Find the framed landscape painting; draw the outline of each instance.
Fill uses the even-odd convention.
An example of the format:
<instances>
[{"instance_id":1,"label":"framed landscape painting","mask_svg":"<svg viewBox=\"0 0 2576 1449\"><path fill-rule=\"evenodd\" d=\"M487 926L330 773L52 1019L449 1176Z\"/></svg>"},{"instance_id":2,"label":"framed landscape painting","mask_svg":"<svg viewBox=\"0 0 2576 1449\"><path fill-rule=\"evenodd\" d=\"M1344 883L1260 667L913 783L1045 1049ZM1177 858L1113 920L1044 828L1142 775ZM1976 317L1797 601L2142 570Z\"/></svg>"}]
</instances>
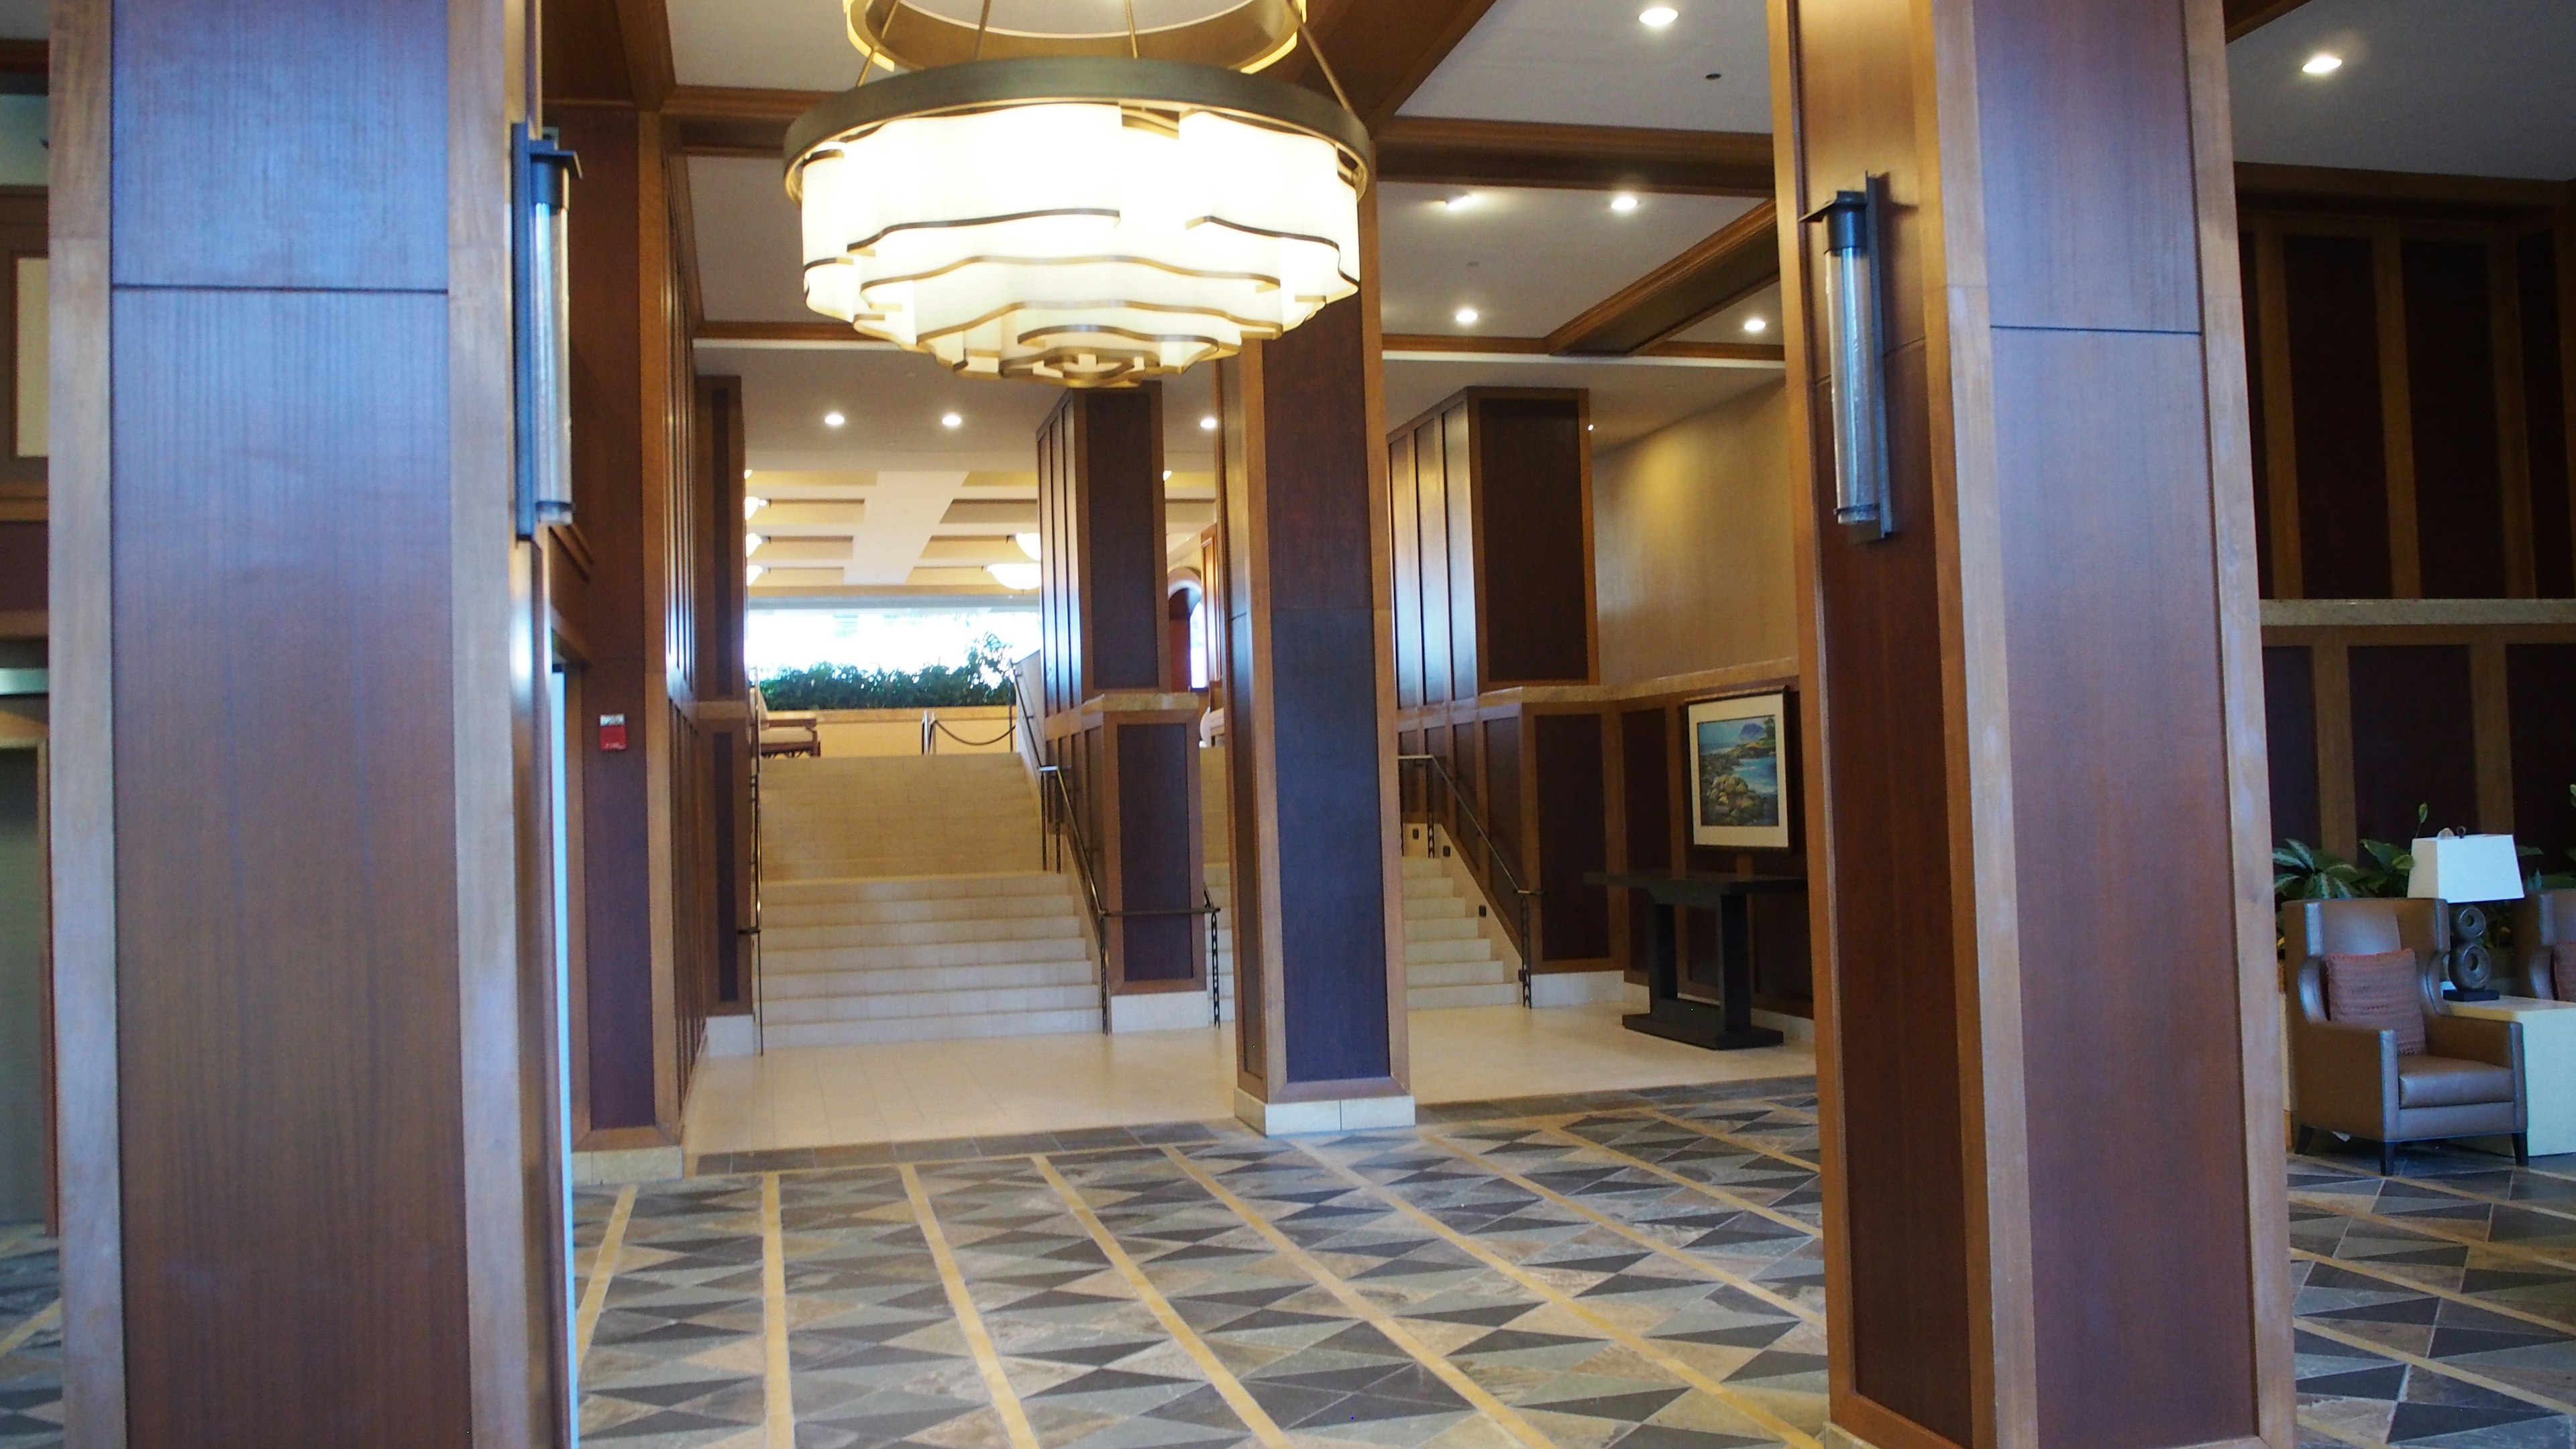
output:
<instances>
[{"instance_id":1,"label":"framed landscape painting","mask_svg":"<svg viewBox=\"0 0 2576 1449\"><path fill-rule=\"evenodd\" d=\"M1791 844L1784 751L1787 706L1784 694L1773 693L1693 703L1685 715L1690 768L1692 839L1696 845L1736 849L1789 849Z\"/></svg>"}]
</instances>

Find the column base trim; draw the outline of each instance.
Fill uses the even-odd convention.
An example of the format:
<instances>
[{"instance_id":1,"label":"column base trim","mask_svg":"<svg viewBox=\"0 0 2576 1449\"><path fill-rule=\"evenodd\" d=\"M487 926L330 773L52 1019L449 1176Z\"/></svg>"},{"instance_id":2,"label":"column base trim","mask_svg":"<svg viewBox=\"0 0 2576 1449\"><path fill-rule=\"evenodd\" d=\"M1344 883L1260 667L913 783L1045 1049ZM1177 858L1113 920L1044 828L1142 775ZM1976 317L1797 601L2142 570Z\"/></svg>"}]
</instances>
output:
<instances>
[{"instance_id":1,"label":"column base trim","mask_svg":"<svg viewBox=\"0 0 2576 1449\"><path fill-rule=\"evenodd\" d=\"M1272 1103L1239 1089L1235 1093L1235 1117L1265 1137L1400 1128L1416 1124L1416 1101L1411 1095L1383 1096Z\"/></svg>"}]
</instances>

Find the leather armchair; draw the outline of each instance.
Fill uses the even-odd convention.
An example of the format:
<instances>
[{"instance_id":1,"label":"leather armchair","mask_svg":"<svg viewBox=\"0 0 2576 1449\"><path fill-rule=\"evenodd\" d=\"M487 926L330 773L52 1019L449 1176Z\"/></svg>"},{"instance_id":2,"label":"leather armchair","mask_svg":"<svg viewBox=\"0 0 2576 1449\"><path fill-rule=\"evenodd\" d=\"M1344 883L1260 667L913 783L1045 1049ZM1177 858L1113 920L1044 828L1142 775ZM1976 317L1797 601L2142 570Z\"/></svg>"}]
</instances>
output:
<instances>
[{"instance_id":1,"label":"leather armchair","mask_svg":"<svg viewBox=\"0 0 2576 1449\"><path fill-rule=\"evenodd\" d=\"M2465 1136L2511 1136L2517 1163L2526 1159L2527 1110L2520 1024L2451 1015L2440 993L2449 926L2442 903L2431 899L2292 901L2280 910L2289 972L2289 1033L2294 1115L2303 1151L2312 1132L2324 1130L2378 1142L2382 1174L2394 1172L2394 1143ZM2400 1056L2396 1032L2331 1021L2327 1014L2324 956L2340 954L2372 954L2402 949L2415 952L2427 1035L2426 1053Z\"/></svg>"},{"instance_id":2,"label":"leather armchair","mask_svg":"<svg viewBox=\"0 0 2576 1449\"><path fill-rule=\"evenodd\" d=\"M2516 909L2513 953L2502 969L2499 985L2509 995L2541 999L2576 1000L2576 980L2557 981L2551 968L2552 948L2559 943L2576 941L2576 890L2558 890L2529 894Z\"/></svg>"}]
</instances>

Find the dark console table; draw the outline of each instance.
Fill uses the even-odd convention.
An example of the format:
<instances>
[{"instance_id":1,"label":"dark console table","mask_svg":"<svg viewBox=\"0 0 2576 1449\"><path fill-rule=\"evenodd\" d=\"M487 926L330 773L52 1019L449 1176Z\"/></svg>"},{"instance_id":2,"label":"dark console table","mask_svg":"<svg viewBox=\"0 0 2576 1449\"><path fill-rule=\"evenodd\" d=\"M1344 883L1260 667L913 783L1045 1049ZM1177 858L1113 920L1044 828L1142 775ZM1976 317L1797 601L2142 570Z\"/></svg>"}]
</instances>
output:
<instances>
[{"instance_id":1,"label":"dark console table","mask_svg":"<svg viewBox=\"0 0 2576 1449\"><path fill-rule=\"evenodd\" d=\"M1645 891L1656 908L1648 912L1647 964L1650 1009L1622 1018L1628 1029L1715 1050L1728 1050L1780 1044L1783 1033L1751 1024L1750 897L1755 894L1805 891L1809 883L1802 877L1721 874L1590 873L1584 878L1588 884ZM1715 1005L1679 996L1678 912L1687 908L1714 908L1720 921L1722 1004Z\"/></svg>"}]
</instances>

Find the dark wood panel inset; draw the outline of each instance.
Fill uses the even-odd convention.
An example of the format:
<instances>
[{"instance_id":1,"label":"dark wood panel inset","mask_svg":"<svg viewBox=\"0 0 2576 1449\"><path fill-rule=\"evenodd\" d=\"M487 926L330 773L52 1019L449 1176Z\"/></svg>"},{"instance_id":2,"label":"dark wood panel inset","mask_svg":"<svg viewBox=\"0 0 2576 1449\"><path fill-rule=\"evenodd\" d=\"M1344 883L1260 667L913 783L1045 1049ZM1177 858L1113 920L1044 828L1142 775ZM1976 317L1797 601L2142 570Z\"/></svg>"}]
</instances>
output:
<instances>
[{"instance_id":1,"label":"dark wood panel inset","mask_svg":"<svg viewBox=\"0 0 2576 1449\"><path fill-rule=\"evenodd\" d=\"M1984 85L1978 91L1988 254L1985 265L1995 326L2195 332L2200 324L2190 106L2183 64L2137 64L2133 56L2181 56L2184 6L2168 3L2063 4L2058 0L1980 0L1975 30L1978 67L1993 76L2018 78Z\"/></svg>"},{"instance_id":2,"label":"dark wood panel inset","mask_svg":"<svg viewBox=\"0 0 2576 1449\"><path fill-rule=\"evenodd\" d=\"M1280 880L1293 884L1280 919L1288 1083L1383 1077L1391 1072L1386 962L1387 925L1382 853L1365 847L1380 839L1375 681L1375 614L1371 609L1281 609L1271 618Z\"/></svg>"},{"instance_id":3,"label":"dark wood panel inset","mask_svg":"<svg viewBox=\"0 0 2576 1449\"><path fill-rule=\"evenodd\" d=\"M1289 368L1284 355L1343 358L1360 356L1363 320L1357 296L1323 308L1273 349L1266 410L1270 577L1274 609L1374 609L1370 459L1384 441L1367 435L1365 372L1359 366Z\"/></svg>"},{"instance_id":4,"label":"dark wood panel inset","mask_svg":"<svg viewBox=\"0 0 2576 1449\"><path fill-rule=\"evenodd\" d=\"M2402 244L2409 384L2422 586L2425 597L2502 597L2507 593L2503 549L2504 505L2497 414L2488 249L2483 243L2414 239Z\"/></svg>"},{"instance_id":5,"label":"dark wood panel inset","mask_svg":"<svg viewBox=\"0 0 2576 1449\"><path fill-rule=\"evenodd\" d=\"M2576 469L2570 452L2561 321L2561 297L2553 234L2544 230L2523 238L2517 246L2524 414L2527 420L2537 595L2552 598L2576 596L2576 531L2571 531L2571 511L2576 511Z\"/></svg>"},{"instance_id":6,"label":"dark wood panel inset","mask_svg":"<svg viewBox=\"0 0 2576 1449\"><path fill-rule=\"evenodd\" d=\"M1478 615L1481 573L1476 519L1470 483L1471 434L1467 408L1452 408L1438 420L1447 525L1447 561L1451 603L1448 647L1452 673L1449 700L1473 700L1481 690L1480 657L1486 642L1480 637Z\"/></svg>"},{"instance_id":7,"label":"dark wood panel inset","mask_svg":"<svg viewBox=\"0 0 2576 1449\"><path fill-rule=\"evenodd\" d=\"M1586 875L1607 869L1604 733L1602 715L1588 714L1541 714L1531 717L1531 745L1534 755L1540 881L1544 890L1544 955L1549 961L1598 960L1610 954L1608 889L1584 883Z\"/></svg>"},{"instance_id":8,"label":"dark wood panel inset","mask_svg":"<svg viewBox=\"0 0 2576 1449\"><path fill-rule=\"evenodd\" d=\"M2316 710L2312 650L2306 646L2272 646L2263 650L2269 769L2268 774L2273 836L2278 840L2298 840L2315 846L2322 840L2318 763Z\"/></svg>"},{"instance_id":9,"label":"dark wood panel inset","mask_svg":"<svg viewBox=\"0 0 2576 1449\"><path fill-rule=\"evenodd\" d=\"M2356 819L2358 837L2404 844L2419 834L2443 828L2473 829L2478 818L2469 649L2463 645L2356 646L2348 650ZM2431 817L2419 833L2418 805L2429 806Z\"/></svg>"},{"instance_id":10,"label":"dark wood panel inset","mask_svg":"<svg viewBox=\"0 0 2576 1449\"><path fill-rule=\"evenodd\" d=\"M129 1440L138 1449L344 1443L446 1449L469 1441L466 1345L454 823L452 768L447 298L435 295L124 291L113 301L118 994ZM285 17L338 36L312 6L290 6ZM216 22L190 33L242 43Z\"/></svg>"},{"instance_id":11,"label":"dark wood panel inset","mask_svg":"<svg viewBox=\"0 0 2576 1449\"><path fill-rule=\"evenodd\" d=\"M1522 869L1526 805L1523 784L1523 748L1521 721L1517 716L1508 715L1483 721L1481 732L1484 756L1484 797L1479 803L1499 854L1525 883L1530 874Z\"/></svg>"},{"instance_id":12,"label":"dark wood panel inset","mask_svg":"<svg viewBox=\"0 0 2576 1449\"><path fill-rule=\"evenodd\" d=\"M1818 549L1821 649L1829 715L1826 764L1835 811L1832 847L1837 878L1872 885L1837 893L1834 918L1846 1174L1854 1386L1868 1398L1964 1445L1973 1442L1967 1240L1958 1047L1950 867L1945 853L1925 854L1919 843L1948 838L1948 792L1935 531L1910 528L1870 547L1825 546ZM1888 366L1891 485L1899 518L1931 518L1929 399L1923 345L1899 347ZM1831 516L1830 474L1819 469L1816 508ZM1815 417L1829 416L1822 380L1815 385Z\"/></svg>"},{"instance_id":13,"label":"dark wood panel inset","mask_svg":"<svg viewBox=\"0 0 2576 1449\"><path fill-rule=\"evenodd\" d=\"M48 607L47 525L41 521L0 521L0 612L44 612Z\"/></svg>"},{"instance_id":14,"label":"dark wood panel inset","mask_svg":"<svg viewBox=\"0 0 2576 1449\"><path fill-rule=\"evenodd\" d=\"M2360 238L2291 235L2282 239L2284 266L2304 593L2309 598L2387 598L2392 593L2387 484L2375 282L2370 242Z\"/></svg>"},{"instance_id":15,"label":"dark wood panel inset","mask_svg":"<svg viewBox=\"0 0 2576 1449\"><path fill-rule=\"evenodd\" d=\"M2226 736L2215 612L2174 610L2172 600L2216 597L2201 338L2183 333L1996 332L1994 362L2017 863L2023 1082L2037 1109L2027 1114L2039 1441L2074 1444L2115 1422L2126 1444L2179 1445L2249 1440L2257 1432L2249 1193L2238 1033L2238 982ZM2096 480L2084 508L2051 505L2067 476ZM2140 1181L2173 1184L2176 1191L2140 1193Z\"/></svg>"},{"instance_id":16,"label":"dark wood panel inset","mask_svg":"<svg viewBox=\"0 0 2576 1449\"><path fill-rule=\"evenodd\" d=\"M1413 709L1423 702L1423 577L1415 441L1413 432L1401 433L1388 444L1389 470L1394 665L1398 709Z\"/></svg>"},{"instance_id":17,"label":"dark wood panel inset","mask_svg":"<svg viewBox=\"0 0 2576 1449\"><path fill-rule=\"evenodd\" d=\"M2571 801L2571 790L2576 790L2576 644L2530 644L2507 646L2507 663L2515 837L2520 844L2540 848L2543 856L2530 863L2551 874L2576 869L2568 853L2576 844L2576 801Z\"/></svg>"},{"instance_id":18,"label":"dark wood panel inset","mask_svg":"<svg viewBox=\"0 0 2576 1449\"><path fill-rule=\"evenodd\" d=\"M1582 401L1569 395L1557 397L1478 396L1469 408L1476 468L1473 483L1482 549L1478 559L1483 609L1478 641L1486 688L1529 682L1586 682L1592 679L1589 514Z\"/></svg>"},{"instance_id":19,"label":"dark wood panel inset","mask_svg":"<svg viewBox=\"0 0 2576 1449\"><path fill-rule=\"evenodd\" d=\"M1115 727L1119 787L1115 823L1120 853L1118 910L1129 911L1183 911L1199 904L1200 843L1192 830L1189 786L1197 766L1195 727L1179 723L1121 723ZM1119 922L1122 945L1121 974L1126 981L1188 981L1197 977L1200 918L1191 916L1128 916Z\"/></svg>"},{"instance_id":20,"label":"dark wood panel inset","mask_svg":"<svg viewBox=\"0 0 2576 1449\"><path fill-rule=\"evenodd\" d=\"M1453 653L1458 632L1453 607L1457 586L1453 581L1449 462L1439 419L1414 430L1414 454L1418 492L1417 512L1420 538L1423 696L1425 703L1441 703L1456 698ZM1472 653L1472 631L1465 646Z\"/></svg>"},{"instance_id":21,"label":"dark wood panel inset","mask_svg":"<svg viewBox=\"0 0 2576 1449\"><path fill-rule=\"evenodd\" d=\"M1163 620L1167 546L1162 485L1162 396L1159 382L1136 387L1069 392L1065 407L1078 410L1074 506L1084 513L1077 532L1083 550L1080 630L1087 647L1085 696L1116 689L1149 690L1186 687L1186 681L1164 680Z\"/></svg>"},{"instance_id":22,"label":"dark wood panel inset","mask_svg":"<svg viewBox=\"0 0 2576 1449\"><path fill-rule=\"evenodd\" d=\"M1651 871L1669 866L1672 854L1672 802L1675 791L1671 768L1671 712L1661 706L1624 712L1619 716L1625 868L1631 871ZM1649 912L1657 908L1642 891L1624 890L1612 893L1626 911L1631 960L1621 963L1632 970L1643 970L1642 944L1647 938Z\"/></svg>"},{"instance_id":23,"label":"dark wood panel inset","mask_svg":"<svg viewBox=\"0 0 2576 1449\"><path fill-rule=\"evenodd\" d=\"M448 5L430 0L383 0L355 8L339 0L208 0L119 16L113 55L113 268L115 285L438 290L448 282Z\"/></svg>"}]
</instances>

